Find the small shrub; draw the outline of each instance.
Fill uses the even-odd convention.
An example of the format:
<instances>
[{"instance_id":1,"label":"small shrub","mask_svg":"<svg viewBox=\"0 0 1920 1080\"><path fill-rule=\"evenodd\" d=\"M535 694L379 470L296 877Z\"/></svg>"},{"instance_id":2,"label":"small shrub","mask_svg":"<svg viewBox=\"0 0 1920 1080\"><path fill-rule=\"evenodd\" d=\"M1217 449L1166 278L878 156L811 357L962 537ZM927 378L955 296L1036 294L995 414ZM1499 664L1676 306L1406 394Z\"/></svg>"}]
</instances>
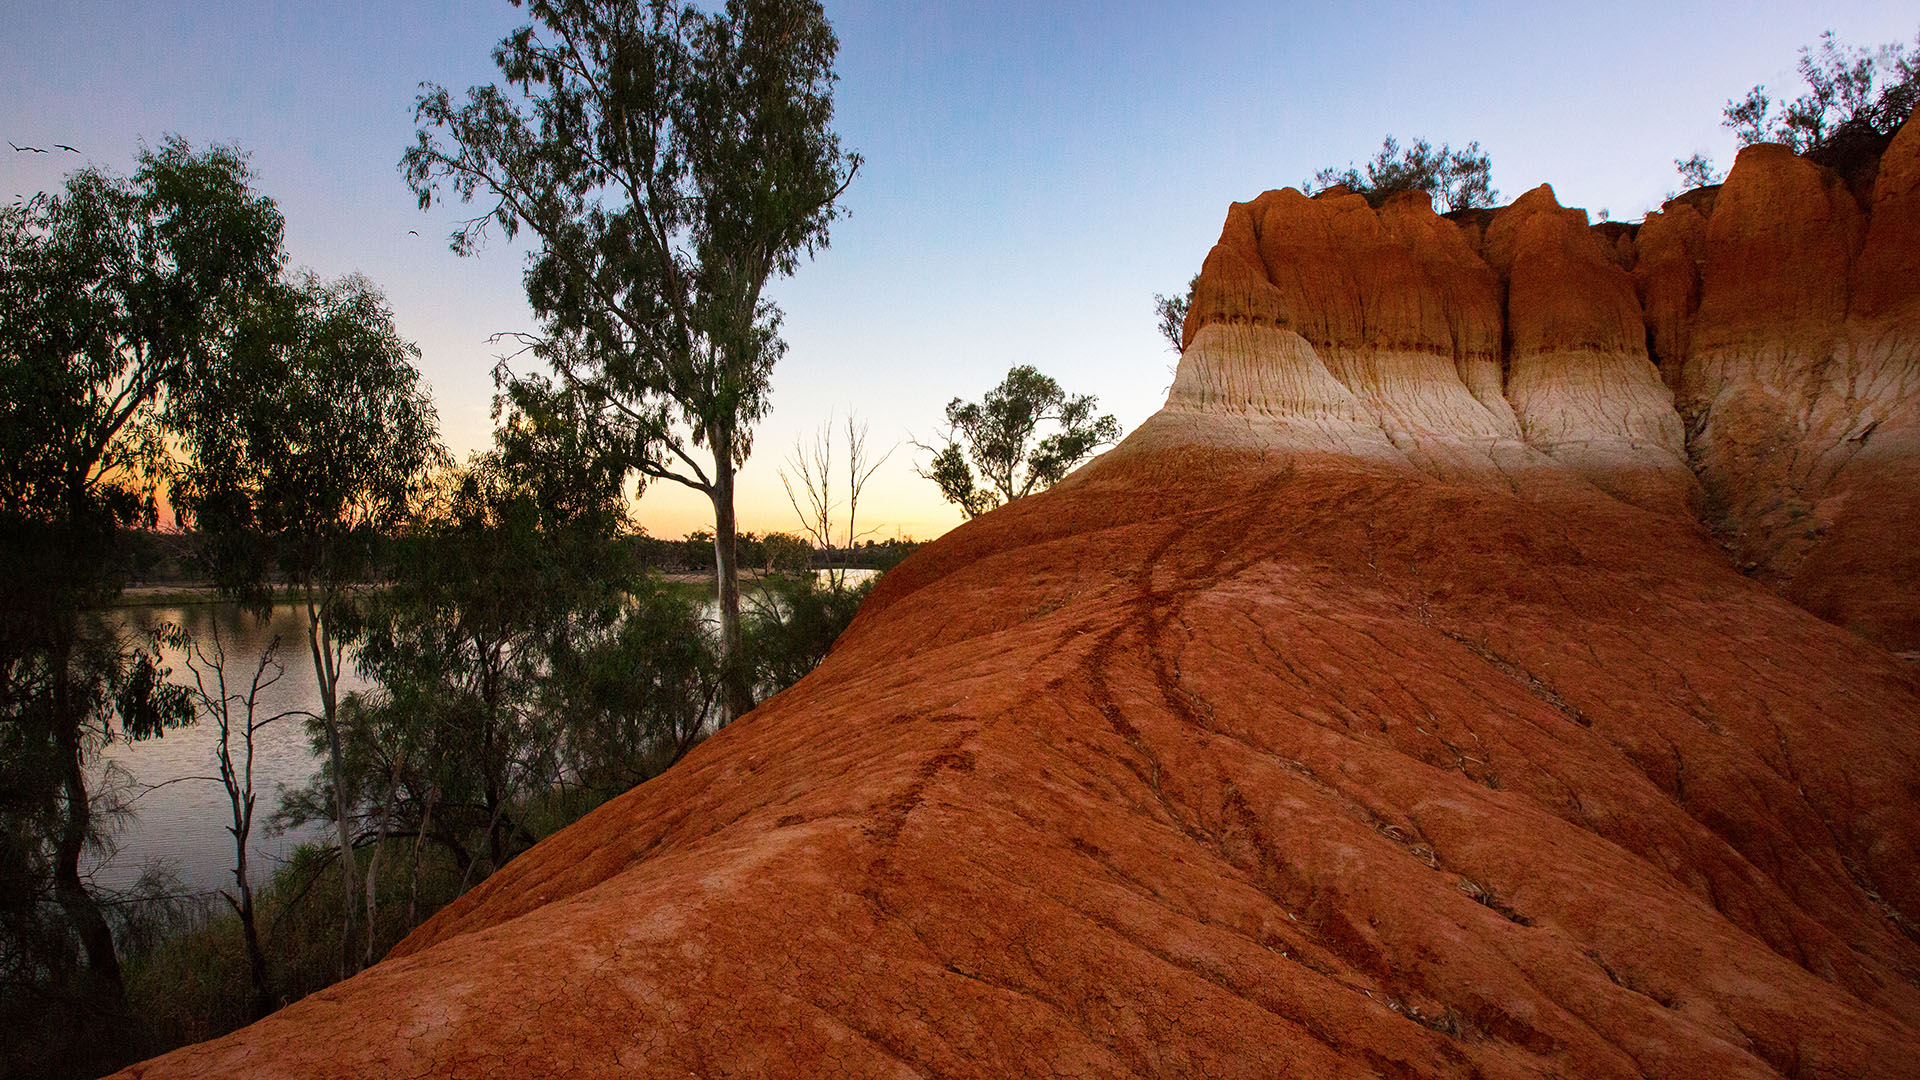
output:
<instances>
[{"instance_id":1,"label":"small shrub","mask_svg":"<svg viewBox=\"0 0 1920 1080\"><path fill-rule=\"evenodd\" d=\"M1387 136L1375 157L1367 164L1364 176L1350 164L1345 170L1323 169L1302 186L1311 195L1342 185L1366 198L1370 205L1379 207L1393 194L1408 191L1425 191L1442 200L1448 212L1493 206L1499 193L1490 186L1491 160L1476 141L1457 151L1444 143L1436 149L1425 139L1417 139L1403 150L1393 136Z\"/></svg>"}]
</instances>

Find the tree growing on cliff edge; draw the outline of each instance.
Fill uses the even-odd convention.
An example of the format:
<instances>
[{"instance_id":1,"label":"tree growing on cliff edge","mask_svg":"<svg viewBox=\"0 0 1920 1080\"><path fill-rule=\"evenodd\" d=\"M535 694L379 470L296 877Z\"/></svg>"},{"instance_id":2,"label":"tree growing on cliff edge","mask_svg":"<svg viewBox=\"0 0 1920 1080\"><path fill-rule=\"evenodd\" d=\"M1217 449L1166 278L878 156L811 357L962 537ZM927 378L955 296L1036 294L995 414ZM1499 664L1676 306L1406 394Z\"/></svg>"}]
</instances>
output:
<instances>
[{"instance_id":1,"label":"tree growing on cliff edge","mask_svg":"<svg viewBox=\"0 0 1920 1080\"><path fill-rule=\"evenodd\" d=\"M836 37L816 0L730 0L714 13L661 0L525 0L535 22L508 35L494 52L504 83L474 88L459 103L441 86L424 86L415 111L423 127L401 163L423 209L440 198L443 181L462 202L484 195L492 205L453 234L454 250L470 253L491 222L509 236L528 228L542 241L526 272L527 296L543 327L534 353L552 365L588 415L614 433L641 478L676 481L709 497L715 513L714 551L729 714L752 707L750 677L743 663L736 548L735 475L750 454L753 425L767 413L769 372L782 353L778 309L761 295L767 282L826 245L837 202L861 164L831 130Z\"/></svg>"},{"instance_id":2,"label":"tree growing on cliff edge","mask_svg":"<svg viewBox=\"0 0 1920 1080\"><path fill-rule=\"evenodd\" d=\"M1724 174L1714 169L1710 157L1697 152L1688 159L1674 159L1675 167L1688 189L1692 189L1716 185L1724 181ZM1674 198L1669 194L1668 199Z\"/></svg>"},{"instance_id":3,"label":"tree growing on cliff edge","mask_svg":"<svg viewBox=\"0 0 1920 1080\"><path fill-rule=\"evenodd\" d=\"M1187 315L1190 309L1199 278L1198 273L1192 277L1184 294L1173 296L1155 294L1154 300L1158 331L1167 340L1172 351L1178 353L1183 351L1183 330Z\"/></svg>"},{"instance_id":4,"label":"tree growing on cliff edge","mask_svg":"<svg viewBox=\"0 0 1920 1080\"><path fill-rule=\"evenodd\" d=\"M1491 160L1476 141L1457 151L1443 142L1437 149L1422 137L1403 149L1392 135L1385 138L1379 151L1367 165L1364 175L1350 164L1345 170L1323 169L1301 187L1310 195L1342 185L1366 198L1376 208L1394 193L1423 190L1439 198L1448 211L1492 207L1499 193L1490 186Z\"/></svg>"},{"instance_id":5,"label":"tree growing on cliff edge","mask_svg":"<svg viewBox=\"0 0 1920 1080\"><path fill-rule=\"evenodd\" d=\"M1011 369L1006 378L978 403L954 398L945 409L950 429L939 447L915 444L934 455L918 475L937 483L943 495L970 518L1055 484L1096 449L1119 439L1119 424L1112 415L1096 416L1097 399L1091 395L1068 396L1055 380L1024 364ZM1057 427L1053 434L1039 437L1040 427L1049 422Z\"/></svg>"},{"instance_id":6,"label":"tree growing on cliff edge","mask_svg":"<svg viewBox=\"0 0 1920 1080\"><path fill-rule=\"evenodd\" d=\"M1840 45L1830 29L1821 36L1818 48L1801 47L1798 68L1808 92L1774 110L1776 104L1764 85L1755 85L1742 100L1726 102L1724 125L1733 130L1741 147L1760 142L1778 142L1801 154L1818 156L1822 150L1845 150L1845 144L1859 142L1883 145L1920 105L1920 37L1912 51L1899 42L1870 49Z\"/></svg>"}]
</instances>

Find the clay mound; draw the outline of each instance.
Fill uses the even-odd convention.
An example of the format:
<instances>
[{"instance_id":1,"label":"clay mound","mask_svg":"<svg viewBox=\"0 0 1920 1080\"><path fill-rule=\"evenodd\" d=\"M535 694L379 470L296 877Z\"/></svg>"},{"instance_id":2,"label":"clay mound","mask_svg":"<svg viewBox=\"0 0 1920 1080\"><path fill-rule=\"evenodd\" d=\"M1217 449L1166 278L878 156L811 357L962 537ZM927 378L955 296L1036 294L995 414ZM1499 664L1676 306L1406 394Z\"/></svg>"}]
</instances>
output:
<instances>
[{"instance_id":1,"label":"clay mound","mask_svg":"<svg viewBox=\"0 0 1920 1080\"><path fill-rule=\"evenodd\" d=\"M1920 1078L1920 680L1890 652L1789 602L1769 580L1824 614L1893 639L1914 628L1918 574L1884 543L1914 504L1915 283L1885 280L1913 263L1920 168L1920 127L1910 123L1880 169L1875 207L1847 218L1847 190L1792 156L1749 151L1721 191L1678 203L1637 231L1591 226L1541 188L1500 212L1449 222L1423 201L1271 193L1234 209L1202 275L1169 403L1120 446L1055 488L962 526L888 575L825 665L649 782L526 853L422 927L382 964L242 1031L133 1068L126 1076L914 1076ZM1789 553L1771 494L1829 515L1825 538ZM1773 577L1744 576L1696 513L1722 532L1741 521ZM1756 426L1779 421L1785 466L1753 450ZM1777 209L1786 198L1813 200L1818 228ZM1835 438L1874 447L1834 458Z\"/></svg>"},{"instance_id":2,"label":"clay mound","mask_svg":"<svg viewBox=\"0 0 1920 1080\"><path fill-rule=\"evenodd\" d=\"M959 528L890 576L824 666L798 686L717 735L677 767L530 851L425 926L385 963L238 1033L137 1067L127 1076L971 1076L1846 1077L1920 1075L1920 801L1920 685L1888 654L1737 574L1699 533L1584 486L1462 487L1405 464L1304 450L1285 452L1131 441L1060 488Z\"/></svg>"}]
</instances>

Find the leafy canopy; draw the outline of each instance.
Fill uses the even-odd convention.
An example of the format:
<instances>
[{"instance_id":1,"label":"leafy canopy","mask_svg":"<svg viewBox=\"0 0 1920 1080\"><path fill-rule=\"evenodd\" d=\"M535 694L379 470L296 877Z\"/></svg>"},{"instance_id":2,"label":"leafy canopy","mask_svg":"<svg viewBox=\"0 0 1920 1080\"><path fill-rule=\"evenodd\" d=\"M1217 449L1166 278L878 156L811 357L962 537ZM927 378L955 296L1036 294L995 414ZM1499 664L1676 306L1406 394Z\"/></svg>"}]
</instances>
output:
<instances>
[{"instance_id":1,"label":"leafy canopy","mask_svg":"<svg viewBox=\"0 0 1920 1080\"><path fill-rule=\"evenodd\" d=\"M155 735L184 716L184 702L167 688L149 652L81 624L80 611L117 593L132 555L126 530L157 520L157 491L172 469L166 422L190 387L225 375L232 331L254 293L269 284L281 265L282 218L272 201L253 192L251 173L239 151L220 146L199 153L175 136L142 153L131 178L88 167L69 175L64 190L0 209L0 560L9 568L0 585L0 722L17 721L58 742L62 729L85 723L97 737L111 737L113 718L128 739Z\"/></svg>"},{"instance_id":2,"label":"leafy canopy","mask_svg":"<svg viewBox=\"0 0 1920 1080\"><path fill-rule=\"evenodd\" d=\"M84 848L101 840L103 815L112 809L85 760L105 740L154 737L192 717L184 691L168 684L153 651L90 619L84 609L110 599L122 587L134 553L130 530L158 519L157 492L171 468L166 422L181 393L218 373L228 359L228 339L253 293L273 278L281 263L281 217L271 201L254 193L245 159L227 147L196 152L176 137L143 152L131 178L88 167L69 175L63 190L0 209L0 566L0 789L0 1010L43 991L77 994L68 1007L34 1021L52 1057L93 1072L123 1064L126 1006L113 932L78 868Z\"/></svg>"},{"instance_id":3,"label":"leafy canopy","mask_svg":"<svg viewBox=\"0 0 1920 1080\"><path fill-rule=\"evenodd\" d=\"M919 473L936 483L946 498L970 518L1054 484L1096 449L1119 439L1119 424L1111 415L1096 415L1097 399L1091 395L1068 396L1056 381L1030 366L1019 365L977 403L954 398L945 409L950 429L943 446L935 448L931 463ZM1052 424L1055 430L1043 438L1039 433L1043 424Z\"/></svg>"},{"instance_id":4,"label":"leafy canopy","mask_svg":"<svg viewBox=\"0 0 1920 1080\"><path fill-rule=\"evenodd\" d=\"M377 539L403 521L428 469L443 458L434 407L414 365L419 351L399 335L384 297L368 279L352 275L330 283L308 275L264 291L254 300L249 321L235 339L230 363L220 377L199 381L181 396L174 427L188 451L175 497L200 530L217 576L242 599L264 604L270 570L303 584L347 582L365 573Z\"/></svg>"},{"instance_id":5,"label":"leafy canopy","mask_svg":"<svg viewBox=\"0 0 1920 1080\"><path fill-rule=\"evenodd\" d=\"M734 474L751 453L753 426L767 413L770 372L783 352L779 309L761 296L766 283L825 245L840 196L861 164L830 129L837 40L817 0L728 0L718 12L664 0L525 0L535 21L504 38L494 55L506 84L473 88L458 104L443 87L425 86L415 113L423 128L401 163L423 209L433 204L444 181L461 201L490 197L492 205L453 234L454 249L467 252L490 222L511 236L528 227L542 240L524 276L529 302L543 323L530 348L556 371L581 408L643 477L671 480L705 493L713 503L721 640L730 664L725 704L735 716L752 706L739 611Z\"/></svg>"},{"instance_id":6,"label":"leafy canopy","mask_svg":"<svg viewBox=\"0 0 1920 1080\"><path fill-rule=\"evenodd\" d=\"M1378 154L1366 165L1364 175L1350 164L1345 170L1322 169L1302 187L1311 195L1341 185L1365 197L1371 205L1378 207L1391 195L1407 191L1423 191L1437 196L1449 211L1492 206L1499 193L1490 186L1491 160L1476 141L1457 151L1443 142L1437 149L1422 137L1403 150L1395 138L1387 135Z\"/></svg>"},{"instance_id":7,"label":"leafy canopy","mask_svg":"<svg viewBox=\"0 0 1920 1080\"><path fill-rule=\"evenodd\" d=\"M339 812L330 787L340 776L349 815L403 831L425 831L465 868L478 858L465 844L481 835L489 871L533 838L525 817L539 794L564 781L584 784L596 799L608 797L666 767L696 741L716 687L718 666L691 603L643 568L625 537L631 525L620 470L608 466L601 450L579 438L584 429L556 408L569 400L537 380L526 380L497 400L495 447L437 475L431 497L419 502L402 536L387 587L358 604L350 630L360 668L378 688L350 699L342 709L346 738L339 764L289 804L286 820L323 820ZM326 733L314 724L315 743L324 745Z\"/></svg>"},{"instance_id":8,"label":"leafy canopy","mask_svg":"<svg viewBox=\"0 0 1920 1080\"><path fill-rule=\"evenodd\" d=\"M826 244L837 201L860 164L830 129L836 39L818 4L801 0L730 0L719 13L657 0L526 0L535 22L508 35L493 54L506 83L473 88L458 102L444 87L426 85L415 110L422 129L401 163L423 209L439 198L443 181L462 202L484 197L492 203L453 234L454 249L469 253L491 223L510 237L527 227L542 240L526 271L527 294L544 327L535 347L602 422L618 429L638 471L711 492L716 480L687 454L688 440L727 459L718 473L742 463L750 450L750 426L766 414L769 371L782 352L778 309L760 296L765 283Z\"/></svg>"},{"instance_id":9,"label":"leafy canopy","mask_svg":"<svg viewBox=\"0 0 1920 1080\"><path fill-rule=\"evenodd\" d=\"M19 520L109 529L153 522L156 490L168 470L162 417L171 392L215 375L231 328L253 293L270 281L280 267L282 220L272 201L251 191L251 173L238 151L218 146L200 154L172 136L156 150L143 150L131 179L88 167L69 176L65 191L0 209L0 512Z\"/></svg>"}]
</instances>

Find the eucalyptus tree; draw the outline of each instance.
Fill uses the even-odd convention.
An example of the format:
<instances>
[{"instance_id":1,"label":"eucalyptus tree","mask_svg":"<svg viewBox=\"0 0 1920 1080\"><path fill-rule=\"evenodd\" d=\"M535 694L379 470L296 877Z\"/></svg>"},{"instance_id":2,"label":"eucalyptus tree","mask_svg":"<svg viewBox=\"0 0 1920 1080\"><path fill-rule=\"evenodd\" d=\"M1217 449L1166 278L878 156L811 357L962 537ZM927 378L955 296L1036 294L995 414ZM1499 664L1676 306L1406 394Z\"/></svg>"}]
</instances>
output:
<instances>
[{"instance_id":1,"label":"eucalyptus tree","mask_svg":"<svg viewBox=\"0 0 1920 1080\"><path fill-rule=\"evenodd\" d=\"M527 296L542 325L536 348L598 423L617 433L629 466L644 479L676 482L703 493L712 503L721 637L729 668L725 703L735 716L753 704L740 631L735 475L751 453L753 426L767 413L770 372L782 353L779 310L762 295L766 285L824 246L841 197L861 163L831 131L836 37L816 0L731 0L714 12L665 0L525 0L533 21L508 35L494 52L503 82L471 89L458 101L442 86L425 85L415 107L421 129L401 164L423 210L445 196L484 201L485 210L453 232L453 249L470 254L491 224L510 238L526 228L540 241L525 274Z\"/></svg>"},{"instance_id":2,"label":"eucalyptus tree","mask_svg":"<svg viewBox=\"0 0 1920 1080\"><path fill-rule=\"evenodd\" d=\"M943 495L970 518L1055 484L1100 446L1117 441L1121 429L1112 415L1096 415L1097 399L1091 395L1068 395L1055 380L1026 365L1018 365L978 403L954 398L945 409L950 429L941 447L920 446L933 452L932 461L918 472L938 485ZM1051 434L1042 435L1043 425L1053 425Z\"/></svg>"},{"instance_id":3,"label":"eucalyptus tree","mask_svg":"<svg viewBox=\"0 0 1920 1080\"><path fill-rule=\"evenodd\" d=\"M593 439L599 430L568 411L577 399L533 377L510 384L492 449L442 473L398 544L388 586L359 607L354 633L359 668L377 687L350 700L346 768L331 781L392 833L430 839L447 850L464 873L498 868L535 836L527 814L562 785L580 784L596 799L612 795L678 759L701 735L719 680L693 606L646 571L629 537L631 522L623 495L625 462ZM305 792L290 803L295 821L324 814L323 801Z\"/></svg>"},{"instance_id":4,"label":"eucalyptus tree","mask_svg":"<svg viewBox=\"0 0 1920 1080\"><path fill-rule=\"evenodd\" d=\"M0 209L0 565L0 737L5 744L7 865L49 875L48 888L79 943L89 985L84 1013L124 1019L124 993L110 927L78 873L82 850L96 834L84 767L86 755L103 740L149 738L189 715L182 692L168 686L155 655L97 627L83 612L114 597L123 585L131 553L128 530L156 522L159 486L170 465L163 420L181 391L218 374L232 327L280 268L282 218L272 202L251 190L252 175L240 153L221 146L197 153L176 137L143 152L131 178L88 167L69 175L63 190Z\"/></svg>"},{"instance_id":5,"label":"eucalyptus tree","mask_svg":"<svg viewBox=\"0 0 1920 1080\"><path fill-rule=\"evenodd\" d=\"M555 773L559 718L541 706L540 695L554 655L576 637L617 621L630 558L617 538L627 519L618 466L609 466L566 412L512 410L495 432L496 447L443 474L409 528L387 589L363 605L355 629L360 669L379 685L363 704L367 727L355 736L372 740L363 756L383 774L357 780L364 801L390 816L383 791L405 792L413 802L401 815L403 826L424 819L426 798L433 798L442 832L462 864L472 862L458 837L479 832L490 872L505 863L515 842L528 836L518 816L527 794L543 787ZM520 385L521 399L555 403L531 383Z\"/></svg>"},{"instance_id":6,"label":"eucalyptus tree","mask_svg":"<svg viewBox=\"0 0 1920 1080\"><path fill-rule=\"evenodd\" d=\"M262 614L271 605L275 581L284 583L304 610L308 654L315 672L332 776L341 774L340 684L353 594L373 576L382 539L404 522L429 469L443 460L434 408L413 364L419 351L400 336L381 292L365 278L350 276L328 284L308 274L260 294L235 340L221 378L196 382L175 406L176 430L189 453L175 494L184 518L198 527L209 568L225 591ZM343 893L342 976L355 968L356 864L348 793L337 784L332 793Z\"/></svg>"}]
</instances>

